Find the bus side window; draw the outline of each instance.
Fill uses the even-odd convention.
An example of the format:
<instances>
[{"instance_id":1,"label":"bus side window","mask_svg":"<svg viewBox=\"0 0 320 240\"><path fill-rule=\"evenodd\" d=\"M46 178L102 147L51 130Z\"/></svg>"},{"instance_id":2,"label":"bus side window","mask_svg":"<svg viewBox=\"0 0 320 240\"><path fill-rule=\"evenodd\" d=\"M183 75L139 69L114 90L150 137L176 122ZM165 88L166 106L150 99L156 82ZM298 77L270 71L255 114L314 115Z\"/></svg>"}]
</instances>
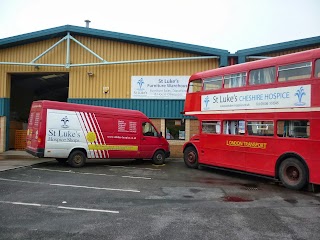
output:
<instances>
[{"instance_id":1,"label":"bus side window","mask_svg":"<svg viewBox=\"0 0 320 240\"><path fill-rule=\"evenodd\" d=\"M200 79L196 79L198 80L194 80L189 83L188 92L189 93L200 92L202 88L202 80Z\"/></svg>"},{"instance_id":2,"label":"bus side window","mask_svg":"<svg viewBox=\"0 0 320 240\"><path fill-rule=\"evenodd\" d=\"M203 121L202 124L202 133L216 134L220 134L221 132L221 126L220 121Z\"/></svg>"},{"instance_id":3,"label":"bus side window","mask_svg":"<svg viewBox=\"0 0 320 240\"><path fill-rule=\"evenodd\" d=\"M223 122L223 132L224 134L237 135L243 135L245 132L245 121L243 120L227 120Z\"/></svg>"},{"instance_id":4,"label":"bus side window","mask_svg":"<svg viewBox=\"0 0 320 240\"><path fill-rule=\"evenodd\" d=\"M282 66L279 67L278 81L281 82L293 80L307 79L311 77L311 66L312 66L311 62L305 62L303 63L293 64Z\"/></svg>"},{"instance_id":5,"label":"bus side window","mask_svg":"<svg viewBox=\"0 0 320 240\"><path fill-rule=\"evenodd\" d=\"M222 87L222 76L218 76L216 77L208 78L204 79L203 88L204 91L209 90L214 90L221 89Z\"/></svg>"},{"instance_id":6,"label":"bus side window","mask_svg":"<svg viewBox=\"0 0 320 240\"><path fill-rule=\"evenodd\" d=\"M273 136L274 134L274 126L273 121L248 121L247 126L248 131L248 135L263 136Z\"/></svg>"},{"instance_id":7,"label":"bus side window","mask_svg":"<svg viewBox=\"0 0 320 240\"><path fill-rule=\"evenodd\" d=\"M250 71L249 76L249 85L253 85L264 84L273 83L275 80L275 67L270 67L266 68L258 69Z\"/></svg>"},{"instance_id":8,"label":"bus side window","mask_svg":"<svg viewBox=\"0 0 320 240\"><path fill-rule=\"evenodd\" d=\"M310 125L308 120L279 120L277 123L277 136L280 137L284 137L303 138L309 138L310 134Z\"/></svg>"},{"instance_id":9,"label":"bus side window","mask_svg":"<svg viewBox=\"0 0 320 240\"><path fill-rule=\"evenodd\" d=\"M315 63L315 74L314 74L316 78L320 78L320 59L317 59Z\"/></svg>"}]
</instances>

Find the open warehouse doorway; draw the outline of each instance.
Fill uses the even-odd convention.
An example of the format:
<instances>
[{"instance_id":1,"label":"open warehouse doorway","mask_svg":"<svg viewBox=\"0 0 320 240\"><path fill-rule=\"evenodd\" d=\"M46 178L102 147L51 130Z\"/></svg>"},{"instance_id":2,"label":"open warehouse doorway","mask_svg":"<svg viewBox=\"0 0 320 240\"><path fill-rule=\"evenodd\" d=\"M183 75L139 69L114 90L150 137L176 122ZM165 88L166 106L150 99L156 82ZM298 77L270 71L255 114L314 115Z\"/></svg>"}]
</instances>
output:
<instances>
[{"instance_id":1,"label":"open warehouse doorway","mask_svg":"<svg viewBox=\"0 0 320 240\"><path fill-rule=\"evenodd\" d=\"M17 149L21 150L24 149L25 143L25 138L30 108L33 101L40 100L49 100L67 102L69 87L69 73L40 73L34 74L22 73L11 74L10 106L10 126L8 143L9 145L9 149Z\"/></svg>"}]
</instances>

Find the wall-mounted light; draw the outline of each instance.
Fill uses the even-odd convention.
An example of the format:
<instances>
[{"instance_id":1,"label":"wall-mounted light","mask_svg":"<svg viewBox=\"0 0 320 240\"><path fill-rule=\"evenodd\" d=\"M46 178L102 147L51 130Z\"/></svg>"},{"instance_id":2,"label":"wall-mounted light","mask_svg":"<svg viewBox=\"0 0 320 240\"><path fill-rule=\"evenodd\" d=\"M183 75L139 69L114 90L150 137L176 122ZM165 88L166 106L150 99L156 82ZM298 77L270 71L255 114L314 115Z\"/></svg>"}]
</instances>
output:
<instances>
[{"instance_id":1,"label":"wall-mounted light","mask_svg":"<svg viewBox=\"0 0 320 240\"><path fill-rule=\"evenodd\" d=\"M94 73L92 72L87 72L88 76L90 77L94 76Z\"/></svg>"},{"instance_id":2,"label":"wall-mounted light","mask_svg":"<svg viewBox=\"0 0 320 240\"><path fill-rule=\"evenodd\" d=\"M105 94L109 93L109 87L103 87L103 93Z\"/></svg>"}]
</instances>

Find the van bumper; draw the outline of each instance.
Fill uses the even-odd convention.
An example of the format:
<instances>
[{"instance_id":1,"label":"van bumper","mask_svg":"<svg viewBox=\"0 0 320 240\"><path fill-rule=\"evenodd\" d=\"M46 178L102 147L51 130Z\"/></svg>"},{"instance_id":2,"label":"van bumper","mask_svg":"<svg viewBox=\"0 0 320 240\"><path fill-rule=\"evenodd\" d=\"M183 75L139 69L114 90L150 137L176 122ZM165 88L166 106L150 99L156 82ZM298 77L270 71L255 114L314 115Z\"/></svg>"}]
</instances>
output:
<instances>
[{"instance_id":1,"label":"van bumper","mask_svg":"<svg viewBox=\"0 0 320 240\"><path fill-rule=\"evenodd\" d=\"M43 158L44 156L44 149L38 149L40 148L36 149L36 151L28 149L26 149L26 152L36 157Z\"/></svg>"},{"instance_id":2,"label":"van bumper","mask_svg":"<svg viewBox=\"0 0 320 240\"><path fill-rule=\"evenodd\" d=\"M166 151L165 154L165 158L169 158L170 156L170 151Z\"/></svg>"}]
</instances>

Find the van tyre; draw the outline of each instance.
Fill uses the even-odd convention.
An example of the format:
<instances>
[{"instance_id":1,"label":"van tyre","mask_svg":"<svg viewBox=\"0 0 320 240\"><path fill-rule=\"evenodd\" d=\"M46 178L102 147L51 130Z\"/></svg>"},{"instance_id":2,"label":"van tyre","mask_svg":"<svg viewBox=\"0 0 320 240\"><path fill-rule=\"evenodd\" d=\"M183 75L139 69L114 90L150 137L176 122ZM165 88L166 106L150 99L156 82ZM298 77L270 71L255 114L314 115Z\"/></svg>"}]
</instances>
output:
<instances>
[{"instance_id":1,"label":"van tyre","mask_svg":"<svg viewBox=\"0 0 320 240\"><path fill-rule=\"evenodd\" d=\"M303 188L307 183L308 179L308 175L307 170L305 166L302 162L295 158L287 158L280 164L279 171L279 177L283 185L288 188L294 190L299 190Z\"/></svg>"},{"instance_id":2,"label":"van tyre","mask_svg":"<svg viewBox=\"0 0 320 240\"><path fill-rule=\"evenodd\" d=\"M153 156L152 161L153 164L157 165L161 165L165 163L165 155L164 151L160 150L157 150Z\"/></svg>"},{"instance_id":3,"label":"van tyre","mask_svg":"<svg viewBox=\"0 0 320 240\"><path fill-rule=\"evenodd\" d=\"M197 169L199 167L198 158L198 154L195 148L191 146L190 146L186 148L184 152L184 161L187 167Z\"/></svg>"},{"instance_id":4,"label":"van tyre","mask_svg":"<svg viewBox=\"0 0 320 240\"><path fill-rule=\"evenodd\" d=\"M86 161L86 155L81 151L77 150L75 151L74 151L69 155L68 162L70 166L77 168L84 166L84 165Z\"/></svg>"}]
</instances>

